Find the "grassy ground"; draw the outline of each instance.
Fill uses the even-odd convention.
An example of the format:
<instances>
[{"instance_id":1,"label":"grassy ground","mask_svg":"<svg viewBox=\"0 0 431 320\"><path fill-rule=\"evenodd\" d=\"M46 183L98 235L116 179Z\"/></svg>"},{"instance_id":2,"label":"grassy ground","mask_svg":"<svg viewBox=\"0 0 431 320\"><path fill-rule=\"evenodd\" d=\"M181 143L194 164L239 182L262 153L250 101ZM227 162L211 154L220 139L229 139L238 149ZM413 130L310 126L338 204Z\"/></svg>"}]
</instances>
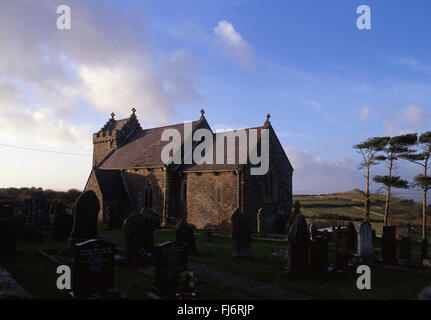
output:
<instances>
[{"instance_id":1,"label":"grassy ground","mask_svg":"<svg viewBox=\"0 0 431 320\"><path fill-rule=\"evenodd\" d=\"M195 233L199 254L190 257L191 261L202 263L223 270L247 276L252 279L263 281L272 284L295 290L319 299L416 299L418 294L431 280L431 275L420 275L412 272L372 269L372 290L358 290L356 286L357 275L354 270L329 275L321 279L307 277L291 278L284 273L286 262L282 259L269 257L273 251L286 250L287 246L286 242L280 241L253 239L252 246L255 256L254 260L237 260L232 258L233 243L228 234L214 233L214 241L210 242L203 241L203 232L198 229ZM173 229L163 229L155 232L156 243L161 243L167 241L172 241L176 238ZM121 230L106 232L119 239L124 238ZM412 249L414 258L419 255L419 246L415 244ZM380 241L377 241L375 251L378 257L381 253ZM331 253L332 245L330 244L329 260L332 261Z\"/></svg>"}]
</instances>

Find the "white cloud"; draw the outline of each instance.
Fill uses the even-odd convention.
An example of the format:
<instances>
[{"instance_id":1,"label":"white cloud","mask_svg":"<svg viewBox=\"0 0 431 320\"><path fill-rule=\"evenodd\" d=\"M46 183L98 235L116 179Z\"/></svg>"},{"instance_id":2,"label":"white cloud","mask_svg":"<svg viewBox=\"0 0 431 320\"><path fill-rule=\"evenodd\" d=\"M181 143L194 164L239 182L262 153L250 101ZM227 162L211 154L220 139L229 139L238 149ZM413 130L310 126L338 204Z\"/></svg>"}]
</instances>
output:
<instances>
[{"instance_id":1,"label":"white cloud","mask_svg":"<svg viewBox=\"0 0 431 320\"><path fill-rule=\"evenodd\" d=\"M390 61L394 64L408 67L412 69L413 70L426 73L431 73L431 65L427 64L421 62L417 59L409 57L404 57L396 56L398 57L394 57L390 58Z\"/></svg>"},{"instance_id":2,"label":"white cloud","mask_svg":"<svg viewBox=\"0 0 431 320\"><path fill-rule=\"evenodd\" d=\"M371 113L371 109L368 107L362 107L364 108L360 109L359 114L360 119L362 122L366 122L370 117Z\"/></svg>"},{"instance_id":3,"label":"white cloud","mask_svg":"<svg viewBox=\"0 0 431 320\"><path fill-rule=\"evenodd\" d=\"M362 179L361 172L356 169L356 164L344 158L339 158L328 160L324 160L320 157L314 155L300 147L290 146L285 146L284 148L289 159L295 169L293 177L293 190L294 194L328 193L340 192L362 187Z\"/></svg>"},{"instance_id":4,"label":"white cloud","mask_svg":"<svg viewBox=\"0 0 431 320\"><path fill-rule=\"evenodd\" d=\"M383 124L387 134L393 136L407 133L420 131L422 129L431 122L431 112L423 110L423 109L415 105L410 105L403 110L399 110L392 112Z\"/></svg>"},{"instance_id":5,"label":"white cloud","mask_svg":"<svg viewBox=\"0 0 431 320\"><path fill-rule=\"evenodd\" d=\"M241 35L237 32L232 24L224 20L218 22L218 24L213 30L215 34L222 44L223 52L225 55L244 67L250 69L254 69L256 62L256 55L253 48L245 41Z\"/></svg>"}]
</instances>

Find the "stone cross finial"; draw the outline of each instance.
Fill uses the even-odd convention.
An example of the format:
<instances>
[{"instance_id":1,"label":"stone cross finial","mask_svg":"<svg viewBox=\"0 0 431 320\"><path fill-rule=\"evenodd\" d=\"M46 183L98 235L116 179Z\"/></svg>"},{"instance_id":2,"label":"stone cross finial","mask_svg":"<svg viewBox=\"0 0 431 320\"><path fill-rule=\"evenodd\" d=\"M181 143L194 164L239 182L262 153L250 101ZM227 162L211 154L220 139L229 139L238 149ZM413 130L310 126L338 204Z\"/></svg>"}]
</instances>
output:
<instances>
[{"instance_id":1,"label":"stone cross finial","mask_svg":"<svg viewBox=\"0 0 431 320\"><path fill-rule=\"evenodd\" d=\"M136 110L134 107L130 110L132 110L133 114L135 114Z\"/></svg>"},{"instance_id":2,"label":"stone cross finial","mask_svg":"<svg viewBox=\"0 0 431 320\"><path fill-rule=\"evenodd\" d=\"M200 110L201 116L202 117L204 117L205 111L206 110L202 109Z\"/></svg>"},{"instance_id":3,"label":"stone cross finial","mask_svg":"<svg viewBox=\"0 0 431 320\"><path fill-rule=\"evenodd\" d=\"M267 126L270 122L270 120L269 120L271 116L269 112L266 116L265 126L266 124Z\"/></svg>"},{"instance_id":4,"label":"stone cross finial","mask_svg":"<svg viewBox=\"0 0 431 320\"><path fill-rule=\"evenodd\" d=\"M113 111L111 114L111 118L114 119L115 115L115 113Z\"/></svg>"}]
</instances>

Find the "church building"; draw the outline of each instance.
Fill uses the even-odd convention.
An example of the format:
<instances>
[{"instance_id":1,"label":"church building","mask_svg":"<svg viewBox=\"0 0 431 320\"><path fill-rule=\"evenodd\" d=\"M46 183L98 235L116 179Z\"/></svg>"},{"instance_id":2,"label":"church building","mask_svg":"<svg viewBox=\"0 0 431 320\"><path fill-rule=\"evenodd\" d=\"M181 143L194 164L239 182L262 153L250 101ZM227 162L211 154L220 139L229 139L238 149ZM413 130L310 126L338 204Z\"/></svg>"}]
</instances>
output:
<instances>
[{"instance_id":1,"label":"church building","mask_svg":"<svg viewBox=\"0 0 431 320\"><path fill-rule=\"evenodd\" d=\"M99 223L105 223L107 210L111 203L120 204L129 213L138 212L144 207L161 216L163 225L182 217L198 228L203 228L208 225L216 226L220 231L229 231L232 212L236 207L243 213L253 229L256 229L256 216L259 209L264 208L265 215L269 218L279 214L290 214L292 203L292 182L293 168L269 120L269 113L263 125L245 130L248 141L250 129L268 129L269 137L269 169L265 175L252 175L249 170L253 167L248 158L247 163L239 164L237 152L234 164L207 164L185 163L183 151L180 165L173 163L166 165L162 160L162 149L170 142L161 140L165 129L177 129L181 134L182 149L184 152L184 123L154 128L142 128L133 109L130 117L116 121L114 112L100 131L93 134L93 166L84 190L94 190L100 201ZM205 112L201 109L201 117L190 124L192 133L199 129L207 129L212 131L205 117ZM193 149L202 142L193 142ZM257 150L261 142L258 138Z\"/></svg>"}]
</instances>

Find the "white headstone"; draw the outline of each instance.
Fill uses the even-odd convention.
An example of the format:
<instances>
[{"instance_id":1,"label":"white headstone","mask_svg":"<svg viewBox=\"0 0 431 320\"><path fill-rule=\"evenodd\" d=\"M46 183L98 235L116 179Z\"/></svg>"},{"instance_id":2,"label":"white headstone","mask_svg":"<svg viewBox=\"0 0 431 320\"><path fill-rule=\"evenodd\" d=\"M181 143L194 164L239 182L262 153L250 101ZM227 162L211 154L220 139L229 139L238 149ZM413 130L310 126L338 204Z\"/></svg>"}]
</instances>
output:
<instances>
[{"instance_id":1,"label":"white headstone","mask_svg":"<svg viewBox=\"0 0 431 320\"><path fill-rule=\"evenodd\" d=\"M358 241L358 254L361 261L371 261L373 258L373 252L372 233L372 229L371 225L367 222L363 222L359 224Z\"/></svg>"}]
</instances>

